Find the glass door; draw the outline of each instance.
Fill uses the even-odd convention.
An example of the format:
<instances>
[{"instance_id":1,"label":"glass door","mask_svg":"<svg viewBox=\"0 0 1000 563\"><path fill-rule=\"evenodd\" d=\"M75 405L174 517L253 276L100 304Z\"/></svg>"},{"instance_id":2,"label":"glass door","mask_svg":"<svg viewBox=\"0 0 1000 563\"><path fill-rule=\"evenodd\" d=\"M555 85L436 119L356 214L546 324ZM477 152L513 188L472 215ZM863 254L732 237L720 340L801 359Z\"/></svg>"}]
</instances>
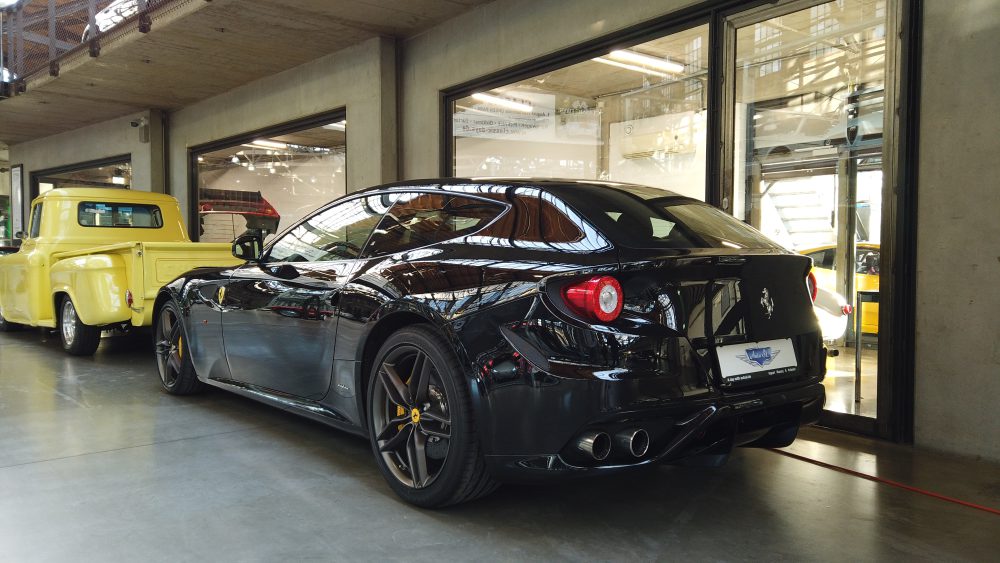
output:
<instances>
[{"instance_id":1,"label":"glass door","mask_svg":"<svg viewBox=\"0 0 1000 563\"><path fill-rule=\"evenodd\" d=\"M724 206L787 248L812 257L819 289L814 308L831 355L827 360L827 411L871 420L871 430L878 415L879 341L889 336L879 324L879 282L883 195L886 183L883 173L883 142L887 84L887 0L836 0L823 3L806 1L789 2L727 19L728 95L726 122L733 127L726 138Z\"/></svg>"}]
</instances>

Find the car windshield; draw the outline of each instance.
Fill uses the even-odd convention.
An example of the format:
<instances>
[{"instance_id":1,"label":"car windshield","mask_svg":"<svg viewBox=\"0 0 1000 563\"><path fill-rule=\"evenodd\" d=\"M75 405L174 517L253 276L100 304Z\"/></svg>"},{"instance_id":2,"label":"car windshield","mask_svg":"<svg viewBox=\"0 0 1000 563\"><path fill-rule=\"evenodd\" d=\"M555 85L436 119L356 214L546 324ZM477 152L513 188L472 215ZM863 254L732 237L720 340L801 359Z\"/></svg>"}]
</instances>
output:
<instances>
[{"instance_id":1,"label":"car windshield","mask_svg":"<svg viewBox=\"0 0 1000 563\"><path fill-rule=\"evenodd\" d=\"M663 190L642 186L616 185L612 188L585 184L559 189L559 196L594 222L602 232L621 245L636 248L733 248L778 249L782 247L755 229L710 205Z\"/></svg>"}]
</instances>

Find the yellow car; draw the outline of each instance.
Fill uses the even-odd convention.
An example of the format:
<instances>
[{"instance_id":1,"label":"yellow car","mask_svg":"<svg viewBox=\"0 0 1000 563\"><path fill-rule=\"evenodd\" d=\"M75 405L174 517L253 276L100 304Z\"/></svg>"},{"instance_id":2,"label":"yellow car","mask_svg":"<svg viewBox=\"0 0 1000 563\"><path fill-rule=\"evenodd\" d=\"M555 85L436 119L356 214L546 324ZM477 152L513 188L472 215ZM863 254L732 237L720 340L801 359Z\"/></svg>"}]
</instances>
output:
<instances>
[{"instance_id":1,"label":"yellow car","mask_svg":"<svg viewBox=\"0 0 1000 563\"><path fill-rule=\"evenodd\" d=\"M855 260L853 266L855 273L854 283L856 290L879 291L880 245L876 243L856 243L856 249ZM830 291L836 291L837 287L834 262L837 249L836 245L828 245L799 251L813 259L814 266L813 270L819 286ZM862 317L862 333L878 334L878 303L864 303ZM855 300L851 299L851 304L855 305Z\"/></svg>"}]
</instances>

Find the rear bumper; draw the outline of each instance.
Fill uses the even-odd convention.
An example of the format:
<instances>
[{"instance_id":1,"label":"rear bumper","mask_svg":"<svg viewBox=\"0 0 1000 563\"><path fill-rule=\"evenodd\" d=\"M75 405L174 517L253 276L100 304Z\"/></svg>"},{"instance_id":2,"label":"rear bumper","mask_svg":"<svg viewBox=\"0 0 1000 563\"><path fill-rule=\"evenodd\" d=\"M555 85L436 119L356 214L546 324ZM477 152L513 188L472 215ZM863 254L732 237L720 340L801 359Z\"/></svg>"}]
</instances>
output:
<instances>
[{"instance_id":1,"label":"rear bumper","mask_svg":"<svg viewBox=\"0 0 1000 563\"><path fill-rule=\"evenodd\" d=\"M685 401L678 405L623 412L596 417L579 428L561 450L545 454L525 455L486 455L487 464L495 478L508 481L541 479L552 476L606 474L656 464L696 459L711 463L723 460L734 447L778 447L786 445L794 439L799 427L816 423L825 402L825 390L821 382L798 387L731 397ZM577 437L587 431L601 431L610 434L613 443L615 434L637 428L647 431L650 444L648 452L640 457L633 456L627 449L615 444L607 458L597 461L576 449Z\"/></svg>"}]
</instances>

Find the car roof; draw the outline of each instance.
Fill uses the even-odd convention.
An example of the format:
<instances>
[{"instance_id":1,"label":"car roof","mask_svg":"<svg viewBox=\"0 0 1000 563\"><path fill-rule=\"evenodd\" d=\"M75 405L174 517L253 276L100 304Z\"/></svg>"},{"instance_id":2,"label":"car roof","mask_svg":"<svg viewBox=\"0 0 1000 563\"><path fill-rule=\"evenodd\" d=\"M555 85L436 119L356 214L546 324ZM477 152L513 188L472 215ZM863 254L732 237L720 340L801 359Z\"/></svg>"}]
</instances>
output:
<instances>
[{"instance_id":1,"label":"car roof","mask_svg":"<svg viewBox=\"0 0 1000 563\"><path fill-rule=\"evenodd\" d=\"M80 200L95 200L161 203L177 201L174 197L166 194L118 188L84 187L69 187L49 190L38 196L39 200L54 198Z\"/></svg>"},{"instance_id":2,"label":"car roof","mask_svg":"<svg viewBox=\"0 0 1000 563\"><path fill-rule=\"evenodd\" d=\"M555 192L585 185L601 188L615 189L637 195L646 199L652 199L651 194L655 191L656 197L692 199L669 190L644 185L621 182L564 178L499 177L443 177L439 178L428 178L394 182L371 187L354 193L358 194L370 191L397 190L418 188L423 189L438 189L445 185L461 185L490 186L533 187L548 191Z\"/></svg>"}]
</instances>

